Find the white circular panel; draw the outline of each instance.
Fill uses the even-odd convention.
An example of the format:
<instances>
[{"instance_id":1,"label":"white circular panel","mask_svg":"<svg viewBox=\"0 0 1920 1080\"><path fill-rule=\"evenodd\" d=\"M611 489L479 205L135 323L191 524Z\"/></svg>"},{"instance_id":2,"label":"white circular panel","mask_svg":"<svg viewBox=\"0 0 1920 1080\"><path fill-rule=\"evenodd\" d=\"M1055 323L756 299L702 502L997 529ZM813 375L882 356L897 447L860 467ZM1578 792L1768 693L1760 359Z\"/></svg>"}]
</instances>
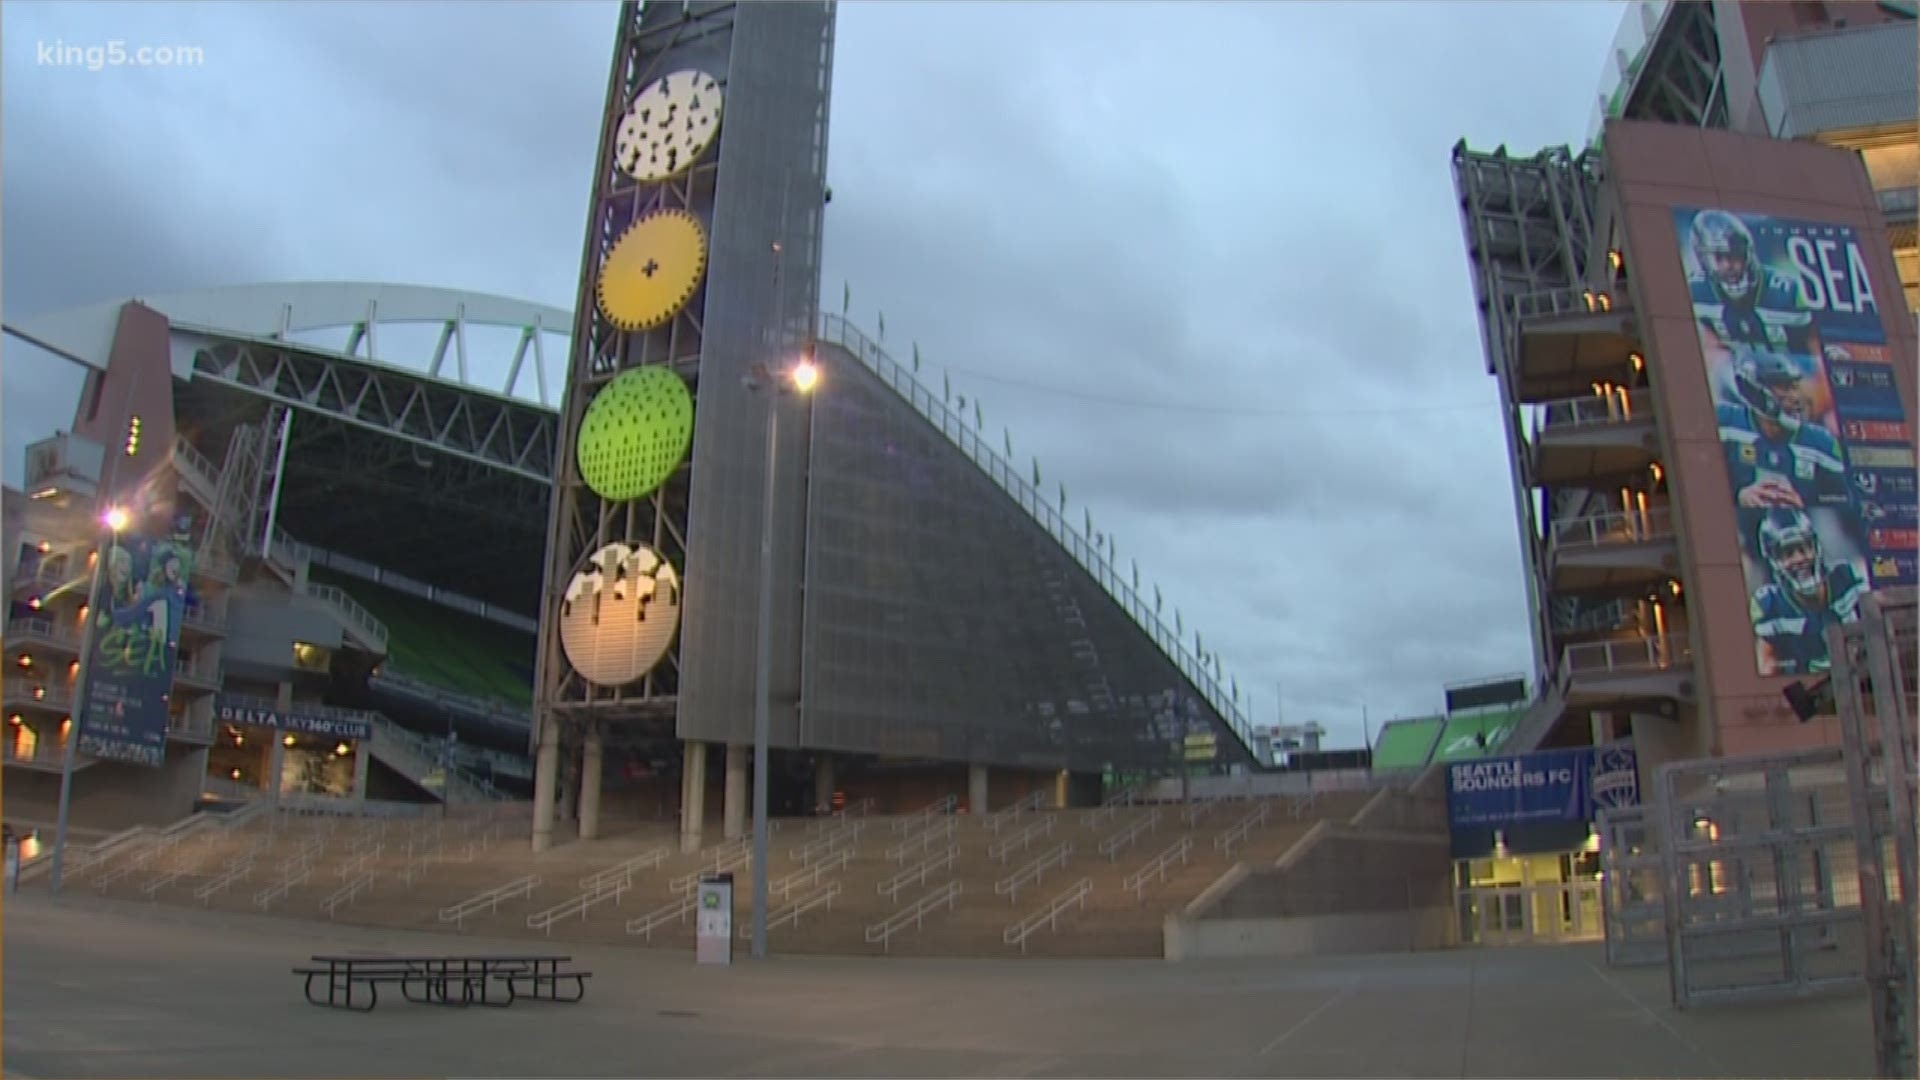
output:
<instances>
[{"instance_id":1,"label":"white circular panel","mask_svg":"<svg viewBox=\"0 0 1920 1080\"><path fill-rule=\"evenodd\" d=\"M675 633L681 604L680 582L672 565L647 545L614 543L595 551L569 581L560 612L560 638L567 660L584 679L604 687L623 686L639 679L661 661Z\"/></svg>"},{"instance_id":2,"label":"white circular panel","mask_svg":"<svg viewBox=\"0 0 1920 1080\"><path fill-rule=\"evenodd\" d=\"M718 136L723 96L717 79L696 69L672 72L644 88L636 97L617 128L614 150L617 168L639 182L653 182L671 178L692 167Z\"/></svg>"}]
</instances>

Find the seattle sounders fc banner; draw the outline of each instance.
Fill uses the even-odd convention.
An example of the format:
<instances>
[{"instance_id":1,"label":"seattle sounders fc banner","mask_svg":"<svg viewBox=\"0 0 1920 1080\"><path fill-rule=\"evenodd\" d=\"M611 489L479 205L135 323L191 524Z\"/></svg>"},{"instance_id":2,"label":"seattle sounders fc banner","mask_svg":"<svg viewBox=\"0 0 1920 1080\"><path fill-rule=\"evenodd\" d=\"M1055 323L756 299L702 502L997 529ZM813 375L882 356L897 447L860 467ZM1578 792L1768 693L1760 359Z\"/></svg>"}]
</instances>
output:
<instances>
[{"instance_id":1,"label":"seattle sounders fc banner","mask_svg":"<svg viewBox=\"0 0 1920 1080\"><path fill-rule=\"evenodd\" d=\"M1602 747L1582 747L1468 761L1449 765L1447 795L1450 828L1454 831L1508 828L1519 825L1591 822L1597 810L1639 805L1637 755L1631 743L1617 743Z\"/></svg>"},{"instance_id":2,"label":"seattle sounders fc banner","mask_svg":"<svg viewBox=\"0 0 1920 1080\"><path fill-rule=\"evenodd\" d=\"M168 538L121 535L102 547L103 564L89 609L93 637L85 671L86 689L83 714L78 718L78 752L92 757L154 767L164 765L170 696L186 599L191 554L185 526Z\"/></svg>"},{"instance_id":3,"label":"seattle sounders fc banner","mask_svg":"<svg viewBox=\"0 0 1920 1080\"><path fill-rule=\"evenodd\" d=\"M1824 630L1858 619L1860 598L1875 587L1915 584L1920 509L1910 428L1896 385L1879 302L1899 285L1872 279L1856 228L1719 209L1675 208L1675 223L1732 488L1760 675L1806 675L1830 669Z\"/></svg>"}]
</instances>

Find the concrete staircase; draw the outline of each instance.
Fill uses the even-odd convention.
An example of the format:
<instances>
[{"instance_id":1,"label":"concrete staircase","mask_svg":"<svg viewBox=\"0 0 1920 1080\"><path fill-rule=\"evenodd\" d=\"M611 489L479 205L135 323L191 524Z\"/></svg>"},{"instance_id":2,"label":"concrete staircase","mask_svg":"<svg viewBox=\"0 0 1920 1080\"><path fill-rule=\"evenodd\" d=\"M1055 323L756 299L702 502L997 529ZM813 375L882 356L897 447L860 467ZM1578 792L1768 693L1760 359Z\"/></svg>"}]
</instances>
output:
<instances>
[{"instance_id":1,"label":"concrete staircase","mask_svg":"<svg viewBox=\"0 0 1920 1080\"><path fill-rule=\"evenodd\" d=\"M1217 838L1261 803L1226 801L1190 827L1180 806L1116 808L1091 825L1088 810L1028 810L994 831L983 817L776 820L771 847L771 883L807 871L824 835L857 825L860 833L838 846L848 860L786 896L773 894L771 910L837 884L835 899L769 931L774 951L879 956L884 946L866 941L867 929L950 881L962 883L958 902L893 935L884 952L915 956L1158 957L1161 953L1163 916L1192 900L1240 860L1268 866L1323 817L1350 817L1362 796L1329 797L1298 816L1290 800L1270 800L1267 821L1251 829L1230 856L1215 843ZM673 825L632 825L616 838L563 844L536 857L526 849L525 823L480 816L464 820L309 819L266 813L229 829L208 829L114 879L100 892L113 897L376 926L567 942L599 942L691 950L694 932L692 916L670 920L647 937L628 933L629 922L682 900L674 885L710 866L727 842L715 832L702 852L682 855ZM1002 940L1007 929L1084 878L1093 884L1081 907L1063 914L1057 928L1032 934L1023 950ZM527 916L565 905L589 892L588 879L657 850L662 859L600 888L593 902L544 928L529 928ZM995 885L1063 844L1072 845L1071 857L1010 897L996 893ZM1189 857L1135 893L1126 878L1184 839L1190 843ZM954 862L888 897L880 884L951 847ZM441 913L486 892L530 877L538 880L453 922ZM750 921L752 868L735 868L736 928L744 932ZM1110 858L1099 851L1102 842L1138 826L1143 835ZM951 831L910 852L891 851L929 828ZM73 886L94 889L116 863L109 859ZM1037 833L1022 850L1002 851L1026 829Z\"/></svg>"}]
</instances>

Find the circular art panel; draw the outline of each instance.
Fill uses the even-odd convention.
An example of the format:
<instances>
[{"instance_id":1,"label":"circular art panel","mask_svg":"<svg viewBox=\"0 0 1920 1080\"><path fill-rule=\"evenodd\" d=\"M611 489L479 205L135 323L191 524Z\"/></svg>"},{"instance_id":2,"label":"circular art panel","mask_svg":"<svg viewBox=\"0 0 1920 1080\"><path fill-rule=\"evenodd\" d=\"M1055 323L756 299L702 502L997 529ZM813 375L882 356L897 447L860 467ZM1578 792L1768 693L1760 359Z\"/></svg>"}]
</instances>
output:
<instances>
[{"instance_id":1,"label":"circular art panel","mask_svg":"<svg viewBox=\"0 0 1920 1080\"><path fill-rule=\"evenodd\" d=\"M640 498L658 488L680 466L692 444L693 400L684 381L665 366L647 366L626 371L609 382L597 393L584 412L576 446L582 481L600 498L618 503Z\"/></svg>"},{"instance_id":2,"label":"circular art panel","mask_svg":"<svg viewBox=\"0 0 1920 1080\"><path fill-rule=\"evenodd\" d=\"M560 641L569 664L586 680L602 687L621 687L642 678L662 660L677 628L681 602L680 582L673 566L645 544L612 543L593 553L569 581L560 610Z\"/></svg>"},{"instance_id":3,"label":"circular art panel","mask_svg":"<svg viewBox=\"0 0 1920 1080\"><path fill-rule=\"evenodd\" d=\"M641 217L615 241L600 269L597 284L598 306L604 317L618 329L627 332L651 330L664 324L691 299L703 276L708 256L707 237L699 221L687 210L656 210Z\"/></svg>"},{"instance_id":4,"label":"circular art panel","mask_svg":"<svg viewBox=\"0 0 1920 1080\"><path fill-rule=\"evenodd\" d=\"M688 170L712 144L718 133L722 109L722 93L717 79L696 69L672 72L645 87L635 98L615 131L615 163L622 172L643 184L665 180Z\"/></svg>"}]
</instances>

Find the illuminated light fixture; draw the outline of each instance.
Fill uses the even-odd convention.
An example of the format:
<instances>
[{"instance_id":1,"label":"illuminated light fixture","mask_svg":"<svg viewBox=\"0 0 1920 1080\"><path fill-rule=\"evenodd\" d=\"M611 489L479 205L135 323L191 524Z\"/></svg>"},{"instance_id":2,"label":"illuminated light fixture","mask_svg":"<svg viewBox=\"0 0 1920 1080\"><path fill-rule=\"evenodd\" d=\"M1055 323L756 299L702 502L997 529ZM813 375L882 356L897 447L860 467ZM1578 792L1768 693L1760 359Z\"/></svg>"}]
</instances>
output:
<instances>
[{"instance_id":1,"label":"illuminated light fixture","mask_svg":"<svg viewBox=\"0 0 1920 1080\"><path fill-rule=\"evenodd\" d=\"M283 737L283 745L289 748L295 747L297 741L294 735L289 734Z\"/></svg>"},{"instance_id":2,"label":"illuminated light fixture","mask_svg":"<svg viewBox=\"0 0 1920 1080\"><path fill-rule=\"evenodd\" d=\"M44 700L46 693L45 686L36 686L33 690L32 695L35 700Z\"/></svg>"},{"instance_id":3,"label":"illuminated light fixture","mask_svg":"<svg viewBox=\"0 0 1920 1080\"><path fill-rule=\"evenodd\" d=\"M596 288L599 311L617 329L628 332L647 331L664 325L690 300L703 278L708 258L708 239L698 219L683 209L664 209L645 214L615 241L600 268Z\"/></svg>"},{"instance_id":4,"label":"illuminated light fixture","mask_svg":"<svg viewBox=\"0 0 1920 1080\"><path fill-rule=\"evenodd\" d=\"M626 371L612 380L596 394L583 415L576 447L582 481L599 497L615 503L638 499L660 487L684 461L691 445L694 410L692 397L683 379L665 366L653 365Z\"/></svg>"},{"instance_id":5,"label":"illuminated light fixture","mask_svg":"<svg viewBox=\"0 0 1920 1080\"><path fill-rule=\"evenodd\" d=\"M244 746L244 736L236 733L232 736L234 746L239 747Z\"/></svg>"},{"instance_id":6,"label":"illuminated light fixture","mask_svg":"<svg viewBox=\"0 0 1920 1080\"><path fill-rule=\"evenodd\" d=\"M1645 361L1643 355L1638 352L1633 352L1628 355L1629 362L1636 374L1645 371Z\"/></svg>"},{"instance_id":7,"label":"illuminated light fixture","mask_svg":"<svg viewBox=\"0 0 1920 1080\"><path fill-rule=\"evenodd\" d=\"M71 717L63 717L60 726L60 732L63 738L68 733L72 725Z\"/></svg>"},{"instance_id":8,"label":"illuminated light fixture","mask_svg":"<svg viewBox=\"0 0 1920 1080\"><path fill-rule=\"evenodd\" d=\"M43 500L53 498L60 494L60 489L56 486L48 486L34 492L31 496L32 499L39 500Z\"/></svg>"},{"instance_id":9,"label":"illuminated light fixture","mask_svg":"<svg viewBox=\"0 0 1920 1080\"><path fill-rule=\"evenodd\" d=\"M27 605L30 610L37 611L41 610L43 604L42 599L38 596L33 596L28 600Z\"/></svg>"},{"instance_id":10,"label":"illuminated light fixture","mask_svg":"<svg viewBox=\"0 0 1920 1080\"><path fill-rule=\"evenodd\" d=\"M724 95L716 78L698 70L683 70L667 74L644 88L634 99L615 131L614 163L626 175L645 184L674 177L692 168L718 135Z\"/></svg>"},{"instance_id":11,"label":"illuminated light fixture","mask_svg":"<svg viewBox=\"0 0 1920 1080\"><path fill-rule=\"evenodd\" d=\"M241 779L242 775L241 769L237 768L232 768L229 775L231 779L237 781Z\"/></svg>"},{"instance_id":12,"label":"illuminated light fixture","mask_svg":"<svg viewBox=\"0 0 1920 1080\"><path fill-rule=\"evenodd\" d=\"M70 676L77 676L79 669L79 660L75 660L70 663L68 670Z\"/></svg>"},{"instance_id":13,"label":"illuminated light fixture","mask_svg":"<svg viewBox=\"0 0 1920 1080\"><path fill-rule=\"evenodd\" d=\"M338 756L344 757L348 755L351 751L349 744L342 742L335 747L334 753Z\"/></svg>"},{"instance_id":14,"label":"illuminated light fixture","mask_svg":"<svg viewBox=\"0 0 1920 1080\"><path fill-rule=\"evenodd\" d=\"M137 454L140 440L141 420L137 414L129 418L125 450L126 456L132 457Z\"/></svg>"},{"instance_id":15,"label":"illuminated light fixture","mask_svg":"<svg viewBox=\"0 0 1920 1080\"><path fill-rule=\"evenodd\" d=\"M1649 464L1649 470L1652 477L1656 483L1662 480L1664 476L1664 470L1662 466L1659 462L1654 462Z\"/></svg>"},{"instance_id":16,"label":"illuminated light fixture","mask_svg":"<svg viewBox=\"0 0 1920 1080\"><path fill-rule=\"evenodd\" d=\"M673 565L648 546L613 543L596 550L569 581L560 607L560 639L566 657L577 673L597 686L616 687L635 682L655 667L664 656L677 629L681 600L680 582Z\"/></svg>"},{"instance_id":17,"label":"illuminated light fixture","mask_svg":"<svg viewBox=\"0 0 1920 1080\"><path fill-rule=\"evenodd\" d=\"M77 614L79 619L84 621L91 607L87 604L83 603L79 608Z\"/></svg>"},{"instance_id":18,"label":"illuminated light fixture","mask_svg":"<svg viewBox=\"0 0 1920 1080\"><path fill-rule=\"evenodd\" d=\"M19 714L15 714L9 717L9 723L14 726L21 726L23 723L23 719Z\"/></svg>"},{"instance_id":19,"label":"illuminated light fixture","mask_svg":"<svg viewBox=\"0 0 1920 1080\"><path fill-rule=\"evenodd\" d=\"M1669 580L1669 591L1672 596L1677 598L1682 595L1683 589L1682 583L1678 579Z\"/></svg>"},{"instance_id":20,"label":"illuminated light fixture","mask_svg":"<svg viewBox=\"0 0 1920 1080\"><path fill-rule=\"evenodd\" d=\"M115 534L125 529L129 520L128 512L124 508L116 506L108 509L102 516L102 522Z\"/></svg>"},{"instance_id":21,"label":"illuminated light fixture","mask_svg":"<svg viewBox=\"0 0 1920 1080\"><path fill-rule=\"evenodd\" d=\"M1595 309L1596 301L1595 294L1590 290L1584 290L1582 296L1587 309L1590 312Z\"/></svg>"},{"instance_id":22,"label":"illuminated light fixture","mask_svg":"<svg viewBox=\"0 0 1920 1080\"><path fill-rule=\"evenodd\" d=\"M1624 265L1624 259L1622 253L1617 249L1610 249L1607 254L1607 257L1610 268L1616 273L1622 270Z\"/></svg>"},{"instance_id":23,"label":"illuminated light fixture","mask_svg":"<svg viewBox=\"0 0 1920 1080\"><path fill-rule=\"evenodd\" d=\"M812 391L818 383L819 377L819 368L811 359L804 359L795 364L791 373L791 381L796 390L804 394Z\"/></svg>"},{"instance_id":24,"label":"illuminated light fixture","mask_svg":"<svg viewBox=\"0 0 1920 1080\"><path fill-rule=\"evenodd\" d=\"M48 554L51 550L51 544L47 541L43 540L38 543L37 548L38 552L42 554Z\"/></svg>"},{"instance_id":25,"label":"illuminated light fixture","mask_svg":"<svg viewBox=\"0 0 1920 1080\"><path fill-rule=\"evenodd\" d=\"M32 657L28 654L23 653L18 656L17 661L18 666L23 669L28 669L32 667L33 662Z\"/></svg>"}]
</instances>

